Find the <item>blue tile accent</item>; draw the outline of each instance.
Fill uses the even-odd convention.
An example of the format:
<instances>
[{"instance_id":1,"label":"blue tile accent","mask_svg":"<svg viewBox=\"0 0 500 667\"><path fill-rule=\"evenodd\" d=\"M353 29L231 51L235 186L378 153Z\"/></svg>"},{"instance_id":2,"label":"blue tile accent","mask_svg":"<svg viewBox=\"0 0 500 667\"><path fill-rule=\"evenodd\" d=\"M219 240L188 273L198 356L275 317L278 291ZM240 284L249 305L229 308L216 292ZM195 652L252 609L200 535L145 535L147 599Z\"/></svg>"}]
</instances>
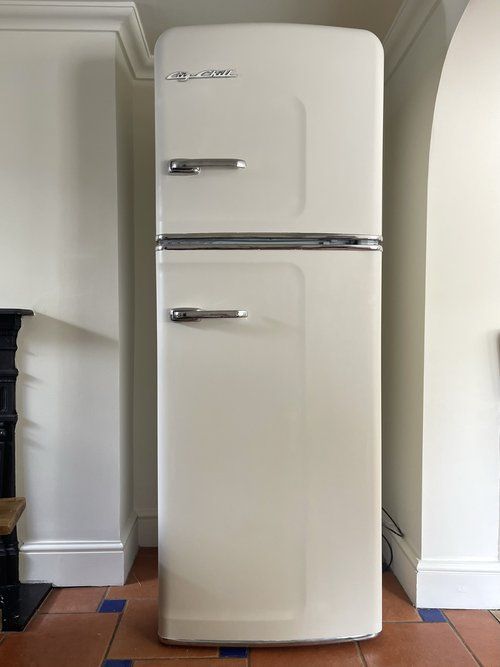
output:
<instances>
[{"instance_id":1,"label":"blue tile accent","mask_svg":"<svg viewBox=\"0 0 500 667\"><path fill-rule=\"evenodd\" d=\"M133 664L132 660L118 659L106 659L103 664L102 667L132 667Z\"/></svg>"},{"instance_id":2,"label":"blue tile accent","mask_svg":"<svg viewBox=\"0 0 500 667\"><path fill-rule=\"evenodd\" d=\"M248 658L248 648L240 647L221 647L219 652L220 658Z\"/></svg>"},{"instance_id":3,"label":"blue tile accent","mask_svg":"<svg viewBox=\"0 0 500 667\"><path fill-rule=\"evenodd\" d=\"M447 622L445 617L442 612L438 609L427 609L418 609L418 612L421 618L424 622L432 623Z\"/></svg>"},{"instance_id":4,"label":"blue tile accent","mask_svg":"<svg viewBox=\"0 0 500 667\"><path fill-rule=\"evenodd\" d=\"M101 613L118 613L122 612L126 604L126 600L118 599L105 599L101 604L98 610Z\"/></svg>"}]
</instances>

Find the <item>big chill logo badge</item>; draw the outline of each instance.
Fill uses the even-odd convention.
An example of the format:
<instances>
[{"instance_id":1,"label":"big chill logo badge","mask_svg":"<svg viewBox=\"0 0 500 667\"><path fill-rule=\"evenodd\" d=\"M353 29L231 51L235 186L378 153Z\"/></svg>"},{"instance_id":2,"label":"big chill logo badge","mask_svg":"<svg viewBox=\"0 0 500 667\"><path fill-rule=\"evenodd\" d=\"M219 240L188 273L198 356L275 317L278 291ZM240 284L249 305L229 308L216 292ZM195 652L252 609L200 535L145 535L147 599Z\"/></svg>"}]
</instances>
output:
<instances>
[{"instance_id":1,"label":"big chill logo badge","mask_svg":"<svg viewBox=\"0 0 500 667\"><path fill-rule=\"evenodd\" d=\"M208 69L202 70L196 73L192 73L185 71L177 71L169 74L164 78L167 80L172 80L180 82L185 82L192 79L211 79L230 78L234 78L238 76L236 70L225 68L227 69Z\"/></svg>"}]
</instances>

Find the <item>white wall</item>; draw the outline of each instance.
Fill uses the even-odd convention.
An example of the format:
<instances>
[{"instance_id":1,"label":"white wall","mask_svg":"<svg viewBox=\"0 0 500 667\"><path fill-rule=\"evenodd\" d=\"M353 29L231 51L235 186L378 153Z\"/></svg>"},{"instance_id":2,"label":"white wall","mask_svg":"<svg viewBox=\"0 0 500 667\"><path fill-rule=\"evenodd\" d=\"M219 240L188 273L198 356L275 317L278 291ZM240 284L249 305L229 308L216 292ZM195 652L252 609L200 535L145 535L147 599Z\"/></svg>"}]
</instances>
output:
<instances>
[{"instance_id":1,"label":"white wall","mask_svg":"<svg viewBox=\"0 0 500 667\"><path fill-rule=\"evenodd\" d=\"M148 68L140 48L121 50L140 30L131 30L118 41L116 29L88 24L72 32L2 31L0 43L0 88L3 97L0 164L1 236L0 305L35 308L37 317L25 320L20 337L18 458L19 492L27 495L28 508L21 525L26 576L71 585L121 582L134 550L134 500L143 544L154 544L156 529L156 363L155 358L153 100L152 81L134 79L128 61ZM402 525L406 538L395 542L395 571L420 606L499 606L498 513L498 393L498 244L499 102L498 3L494 0L473 0L448 48L467 0L440 0L417 31L387 82L384 253L384 502Z\"/></svg>"},{"instance_id":2,"label":"white wall","mask_svg":"<svg viewBox=\"0 0 500 667\"><path fill-rule=\"evenodd\" d=\"M500 605L499 521L499 380L500 264L498 260L500 199L497 183L500 164L500 87L497 74L500 66L500 5L494 0L472 0L461 18L466 2L440 0L387 82L386 121L384 327L384 503L400 523L406 537L394 540L396 573L418 606L441 607L496 607Z\"/></svg>"},{"instance_id":3,"label":"white wall","mask_svg":"<svg viewBox=\"0 0 500 667\"><path fill-rule=\"evenodd\" d=\"M0 304L35 309L36 317L25 320L20 337L18 407L21 416L17 432L18 492L27 496L27 510L20 524L25 578L48 580L60 585L121 583L125 575L127 543L133 552L133 518L131 484L131 419L126 412L131 406L131 370L123 360L129 357L133 342L129 332L133 303L128 265L131 257L130 242L120 231L131 227L130 204L131 177L125 165L131 156L131 119L118 113L117 99L128 100L120 55L117 78L115 32L60 32L15 30L0 33L0 88L3 100L0 130L0 200L2 204L1 227Z\"/></svg>"},{"instance_id":4,"label":"white wall","mask_svg":"<svg viewBox=\"0 0 500 667\"><path fill-rule=\"evenodd\" d=\"M386 83L384 170L383 338L383 504L395 517L405 533L405 545L415 557L420 557L422 540L422 463L424 340L428 166L434 107L442 68L451 38L467 0L441 0L429 14L425 23ZM404 577L397 555L395 568L400 577Z\"/></svg>"},{"instance_id":5,"label":"white wall","mask_svg":"<svg viewBox=\"0 0 500 667\"><path fill-rule=\"evenodd\" d=\"M454 36L444 66L435 108L429 165L429 185L427 227L427 264L425 332L423 525L425 529L421 555L430 570L434 561L450 561L449 569L472 572L471 576L454 576L439 594L453 596L456 604L467 600L473 592L480 605L500 605L499 527L500 341L500 3L496 0L471 0ZM481 576L484 569L492 574L488 577Z\"/></svg>"}]
</instances>

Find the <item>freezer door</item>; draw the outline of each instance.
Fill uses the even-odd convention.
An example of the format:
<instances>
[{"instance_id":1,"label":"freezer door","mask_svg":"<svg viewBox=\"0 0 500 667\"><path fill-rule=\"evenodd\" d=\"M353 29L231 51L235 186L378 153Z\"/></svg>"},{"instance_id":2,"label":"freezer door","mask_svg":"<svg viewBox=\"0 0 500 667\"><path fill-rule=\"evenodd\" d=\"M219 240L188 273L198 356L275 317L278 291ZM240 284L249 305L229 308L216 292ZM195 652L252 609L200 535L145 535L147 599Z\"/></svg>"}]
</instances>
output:
<instances>
[{"instance_id":1,"label":"freezer door","mask_svg":"<svg viewBox=\"0 0 500 667\"><path fill-rule=\"evenodd\" d=\"M159 485L160 637L170 641L231 643L313 641L373 635L381 628L380 459L380 252L208 251L165 251L157 253L159 302ZM226 316L193 318L192 307ZM187 310L191 318L176 317Z\"/></svg>"},{"instance_id":2,"label":"freezer door","mask_svg":"<svg viewBox=\"0 0 500 667\"><path fill-rule=\"evenodd\" d=\"M365 31L321 26L266 24L244 24L174 28L164 33L157 42L155 53L157 194L158 234L173 233L254 232L312 232L380 234L381 193L383 49L375 36Z\"/></svg>"}]
</instances>

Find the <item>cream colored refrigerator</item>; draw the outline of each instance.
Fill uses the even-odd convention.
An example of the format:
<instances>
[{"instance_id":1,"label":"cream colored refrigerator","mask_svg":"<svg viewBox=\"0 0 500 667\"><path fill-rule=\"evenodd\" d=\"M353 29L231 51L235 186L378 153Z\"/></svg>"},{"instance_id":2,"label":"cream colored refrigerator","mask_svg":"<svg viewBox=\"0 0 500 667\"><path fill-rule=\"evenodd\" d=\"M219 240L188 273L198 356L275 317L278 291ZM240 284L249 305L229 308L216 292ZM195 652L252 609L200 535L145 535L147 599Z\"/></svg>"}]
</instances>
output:
<instances>
[{"instance_id":1,"label":"cream colored refrigerator","mask_svg":"<svg viewBox=\"0 0 500 667\"><path fill-rule=\"evenodd\" d=\"M155 51L156 119L158 340L160 638L168 643L242 645L328 642L374 636L381 630L380 396L381 177L383 58L380 42L369 32L328 27L276 24L245 24L174 28L160 36Z\"/></svg>"}]
</instances>

